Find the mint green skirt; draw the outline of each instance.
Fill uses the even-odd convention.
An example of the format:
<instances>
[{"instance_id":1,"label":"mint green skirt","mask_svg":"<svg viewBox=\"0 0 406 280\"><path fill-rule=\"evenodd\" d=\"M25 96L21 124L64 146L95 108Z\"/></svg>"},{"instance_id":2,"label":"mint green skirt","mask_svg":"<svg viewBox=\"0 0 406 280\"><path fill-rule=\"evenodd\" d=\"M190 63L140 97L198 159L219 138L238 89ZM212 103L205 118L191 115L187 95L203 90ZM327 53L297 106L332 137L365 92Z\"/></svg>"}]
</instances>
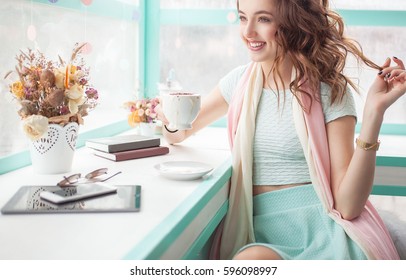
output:
<instances>
[{"instance_id":1,"label":"mint green skirt","mask_svg":"<svg viewBox=\"0 0 406 280\"><path fill-rule=\"evenodd\" d=\"M256 239L256 243L249 244L240 250L256 245L264 246L272 249L280 255L283 259L312 260L325 260L334 259L338 260L357 259L366 259L365 255L359 247L345 232L340 225L328 216L317 196L312 185L305 185L264 193L253 197L254 213L254 230Z\"/></svg>"}]
</instances>

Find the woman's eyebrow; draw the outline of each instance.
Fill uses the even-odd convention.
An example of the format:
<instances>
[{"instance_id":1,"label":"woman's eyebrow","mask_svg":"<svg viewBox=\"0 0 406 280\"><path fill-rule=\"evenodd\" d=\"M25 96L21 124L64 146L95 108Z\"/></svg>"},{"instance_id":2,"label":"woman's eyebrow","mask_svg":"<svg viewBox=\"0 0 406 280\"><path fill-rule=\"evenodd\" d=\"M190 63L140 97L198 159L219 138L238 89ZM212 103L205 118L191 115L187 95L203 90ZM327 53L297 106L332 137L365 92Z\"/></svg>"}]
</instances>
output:
<instances>
[{"instance_id":1,"label":"woman's eyebrow","mask_svg":"<svg viewBox=\"0 0 406 280\"><path fill-rule=\"evenodd\" d=\"M254 14L254 15L265 14L272 16L273 16L271 12L264 10L259 10L261 11L256 11ZM238 10L239 15L240 14L244 14L245 16L245 14L242 10Z\"/></svg>"}]
</instances>

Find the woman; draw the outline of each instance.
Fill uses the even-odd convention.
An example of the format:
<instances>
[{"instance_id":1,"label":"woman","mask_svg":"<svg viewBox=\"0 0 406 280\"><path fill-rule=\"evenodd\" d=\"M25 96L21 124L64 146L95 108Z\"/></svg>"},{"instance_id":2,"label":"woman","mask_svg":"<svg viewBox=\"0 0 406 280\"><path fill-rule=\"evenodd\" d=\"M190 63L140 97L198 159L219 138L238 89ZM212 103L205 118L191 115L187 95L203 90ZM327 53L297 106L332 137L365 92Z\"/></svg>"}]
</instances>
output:
<instances>
[{"instance_id":1,"label":"woman","mask_svg":"<svg viewBox=\"0 0 406 280\"><path fill-rule=\"evenodd\" d=\"M363 55L357 45L343 36L343 21L338 15L329 10L327 0L239 0L237 5L240 18L240 34L249 51L252 63L236 68L221 80L219 84L206 98L191 130L183 131L170 131L165 126L164 135L169 143L178 143L222 116L228 112L228 127L233 158L233 172L229 194L230 206L223 226L220 247L220 259L399 259L398 255L386 228L368 199L373 183L376 153L379 147L378 135L386 109L406 92L406 71L402 61L394 57L395 66L391 66L391 59L387 59L382 67L377 66ZM356 119L354 102L347 85L353 85L343 72L347 54L351 54L368 65L379 70L378 76L369 91L364 110L362 127L354 149L354 134ZM158 108L160 119L167 125L167 121Z\"/></svg>"}]
</instances>

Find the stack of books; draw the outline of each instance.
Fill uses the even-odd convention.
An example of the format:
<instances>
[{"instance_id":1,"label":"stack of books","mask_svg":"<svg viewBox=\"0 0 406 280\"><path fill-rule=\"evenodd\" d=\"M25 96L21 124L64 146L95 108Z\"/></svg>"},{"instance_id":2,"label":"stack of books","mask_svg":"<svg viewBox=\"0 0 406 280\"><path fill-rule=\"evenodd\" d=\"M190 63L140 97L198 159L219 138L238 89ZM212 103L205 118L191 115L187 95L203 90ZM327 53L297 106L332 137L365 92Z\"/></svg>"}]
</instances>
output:
<instances>
[{"instance_id":1,"label":"stack of books","mask_svg":"<svg viewBox=\"0 0 406 280\"><path fill-rule=\"evenodd\" d=\"M93 153L97 156L115 161L119 161L162 155L169 153L169 148L164 146L160 146L161 142L160 138L155 136L150 137L138 135L120 135L116 136L86 140L86 147L92 149Z\"/></svg>"}]
</instances>

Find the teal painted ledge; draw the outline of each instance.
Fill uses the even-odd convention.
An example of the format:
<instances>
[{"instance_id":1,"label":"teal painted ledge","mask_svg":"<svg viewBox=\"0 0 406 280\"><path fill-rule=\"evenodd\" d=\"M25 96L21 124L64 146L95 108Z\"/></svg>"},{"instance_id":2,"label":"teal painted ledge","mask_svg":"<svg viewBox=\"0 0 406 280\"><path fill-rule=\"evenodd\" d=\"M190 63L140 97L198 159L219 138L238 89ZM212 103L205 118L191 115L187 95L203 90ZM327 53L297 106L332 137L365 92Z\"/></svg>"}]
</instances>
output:
<instances>
[{"instance_id":1,"label":"teal painted ledge","mask_svg":"<svg viewBox=\"0 0 406 280\"><path fill-rule=\"evenodd\" d=\"M76 144L76 148L84 147L86 140L94 138L105 137L112 136L126 131L130 129L130 127L125 119L102 127L85 132L79 134ZM15 153L11 155L0 158L0 175L27 166L31 164L30 151L26 150L21 152Z\"/></svg>"},{"instance_id":2,"label":"teal painted ledge","mask_svg":"<svg viewBox=\"0 0 406 280\"><path fill-rule=\"evenodd\" d=\"M206 205L218 192L231 177L231 157L214 171L212 175L200 184L192 194L188 197L160 224L155 228L124 257L124 259L149 260L158 260L178 237L196 217ZM198 238L191 250L193 250L186 253L185 257L189 256L192 252L197 251L202 248L197 248L196 244L203 245L207 240L211 234L208 229L214 230L215 226L212 220L212 224L208 226ZM222 220L218 212L214 219L218 221ZM224 211L224 204L219 212Z\"/></svg>"},{"instance_id":3,"label":"teal painted ledge","mask_svg":"<svg viewBox=\"0 0 406 280\"><path fill-rule=\"evenodd\" d=\"M406 136L406 124L396 124L384 123L381 128L380 130L380 134L387 135L393 135L402 136ZM359 133L361 128L362 123L357 123L355 131L357 132L355 133Z\"/></svg>"},{"instance_id":4,"label":"teal painted ledge","mask_svg":"<svg viewBox=\"0 0 406 280\"><path fill-rule=\"evenodd\" d=\"M371 194L375 195L394 196L406 196L406 186L394 186L378 185L374 185L372 190Z\"/></svg>"},{"instance_id":5,"label":"teal painted ledge","mask_svg":"<svg viewBox=\"0 0 406 280\"><path fill-rule=\"evenodd\" d=\"M226 128L227 126L227 118L225 117L222 118L216 121L209 126L214 127Z\"/></svg>"},{"instance_id":6,"label":"teal painted ledge","mask_svg":"<svg viewBox=\"0 0 406 280\"><path fill-rule=\"evenodd\" d=\"M192 245L191 245L189 249L182 258L182 260L207 260L209 256L210 246L211 244L209 243L211 238L215 232L218 226L227 213L229 204L227 199L221 207L213 219L207 226ZM207 248L207 252L204 251L204 248Z\"/></svg>"},{"instance_id":7,"label":"teal painted ledge","mask_svg":"<svg viewBox=\"0 0 406 280\"><path fill-rule=\"evenodd\" d=\"M29 165L31 164L30 154L28 150L27 150L20 152L7 156L0 158L0 175Z\"/></svg>"},{"instance_id":8,"label":"teal painted ledge","mask_svg":"<svg viewBox=\"0 0 406 280\"><path fill-rule=\"evenodd\" d=\"M397 167L406 167L406 158L404 157L383 156L382 156L377 156L376 162L376 166L380 166Z\"/></svg>"}]
</instances>

